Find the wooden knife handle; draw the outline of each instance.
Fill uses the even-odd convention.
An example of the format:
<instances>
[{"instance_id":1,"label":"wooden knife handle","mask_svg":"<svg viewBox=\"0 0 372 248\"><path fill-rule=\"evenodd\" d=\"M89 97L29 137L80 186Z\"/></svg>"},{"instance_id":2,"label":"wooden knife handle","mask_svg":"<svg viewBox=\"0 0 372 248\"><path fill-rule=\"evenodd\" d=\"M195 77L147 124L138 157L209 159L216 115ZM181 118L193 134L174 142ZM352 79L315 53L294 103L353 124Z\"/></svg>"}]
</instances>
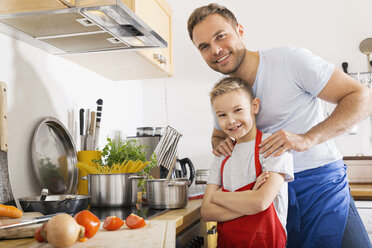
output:
<instances>
[{"instance_id":1,"label":"wooden knife handle","mask_svg":"<svg viewBox=\"0 0 372 248\"><path fill-rule=\"evenodd\" d=\"M90 122L89 135L94 135L94 134L96 123L95 113L96 114L94 111L91 111L91 116L90 120L91 118Z\"/></svg>"},{"instance_id":2,"label":"wooden knife handle","mask_svg":"<svg viewBox=\"0 0 372 248\"><path fill-rule=\"evenodd\" d=\"M6 152L8 151L8 136L7 117L7 90L6 85L5 83L0 81L0 150Z\"/></svg>"}]
</instances>

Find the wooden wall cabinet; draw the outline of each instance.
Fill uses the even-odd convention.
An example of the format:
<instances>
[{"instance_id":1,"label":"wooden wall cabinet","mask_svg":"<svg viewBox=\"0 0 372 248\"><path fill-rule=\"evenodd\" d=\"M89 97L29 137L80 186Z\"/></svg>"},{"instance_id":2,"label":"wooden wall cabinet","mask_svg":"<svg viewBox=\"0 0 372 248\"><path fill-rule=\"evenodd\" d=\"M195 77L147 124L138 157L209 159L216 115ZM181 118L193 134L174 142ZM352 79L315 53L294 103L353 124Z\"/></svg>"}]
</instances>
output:
<instances>
[{"instance_id":1,"label":"wooden wall cabinet","mask_svg":"<svg viewBox=\"0 0 372 248\"><path fill-rule=\"evenodd\" d=\"M62 57L97 73L107 78L115 81L122 80L127 80L146 79L171 77L173 73L172 33L172 12L170 7L165 0L121 0L149 26L163 38L169 45L165 48L155 48L136 50L120 50L97 52L78 54L73 54L59 55Z\"/></svg>"}]
</instances>

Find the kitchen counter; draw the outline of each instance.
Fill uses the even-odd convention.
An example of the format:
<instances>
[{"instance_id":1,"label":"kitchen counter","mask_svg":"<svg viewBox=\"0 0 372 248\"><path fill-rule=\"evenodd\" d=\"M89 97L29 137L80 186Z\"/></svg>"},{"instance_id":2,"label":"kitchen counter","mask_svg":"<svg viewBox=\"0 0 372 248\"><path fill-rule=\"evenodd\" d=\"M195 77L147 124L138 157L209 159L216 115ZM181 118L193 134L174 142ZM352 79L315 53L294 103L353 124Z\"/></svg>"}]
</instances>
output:
<instances>
[{"instance_id":1,"label":"kitchen counter","mask_svg":"<svg viewBox=\"0 0 372 248\"><path fill-rule=\"evenodd\" d=\"M355 200L372 200L372 183L350 183L350 186L351 194Z\"/></svg>"},{"instance_id":2,"label":"kitchen counter","mask_svg":"<svg viewBox=\"0 0 372 248\"><path fill-rule=\"evenodd\" d=\"M181 209L171 210L165 213L155 217L150 220L161 220L172 221L175 223L176 229L176 234L177 234L183 230L191 224L201 218L200 211L202 200L203 199L197 199L193 200L189 200L188 204L185 208Z\"/></svg>"},{"instance_id":3,"label":"kitchen counter","mask_svg":"<svg viewBox=\"0 0 372 248\"><path fill-rule=\"evenodd\" d=\"M166 226L165 239L164 246L158 246L160 247L175 248L175 242L176 234L180 232L186 228L191 224L196 221L200 219L200 210L202 199L197 199L195 200L190 200L188 204L185 208L181 209L171 210L161 215L155 217L150 220L150 222L158 223L163 221L166 222ZM4 240L0 241L0 247L17 248L21 248L32 247L36 248L47 247L52 247L44 243L39 243L32 238L22 238L24 239ZM78 246L89 247L89 240L85 243L78 243L72 246L73 247ZM139 231L140 234L140 229L135 229ZM92 241L95 240L93 236ZM141 236L144 234L142 232ZM129 244L126 242L127 246Z\"/></svg>"}]
</instances>

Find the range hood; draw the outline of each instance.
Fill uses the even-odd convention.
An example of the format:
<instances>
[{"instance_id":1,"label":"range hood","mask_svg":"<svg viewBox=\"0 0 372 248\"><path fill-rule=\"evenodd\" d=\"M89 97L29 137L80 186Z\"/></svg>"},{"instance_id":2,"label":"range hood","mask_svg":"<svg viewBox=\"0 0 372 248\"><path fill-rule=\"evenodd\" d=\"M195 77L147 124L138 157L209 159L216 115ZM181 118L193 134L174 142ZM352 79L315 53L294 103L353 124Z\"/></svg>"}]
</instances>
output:
<instances>
[{"instance_id":1,"label":"range hood","mask_svg":"<svg viewBox=\"0 0 372 248\"><path fill-rule=\"evenodd\" d=\"M167 47L167 42L138 17L137 15L120 0L104 0L100 1L94 0L36 0L32 1L28 0L1 0L6 3L0 5L0 32L1 32L39 48L52 54L70 54L123 49L135 49Z\"/></svg>"}]
</instances>

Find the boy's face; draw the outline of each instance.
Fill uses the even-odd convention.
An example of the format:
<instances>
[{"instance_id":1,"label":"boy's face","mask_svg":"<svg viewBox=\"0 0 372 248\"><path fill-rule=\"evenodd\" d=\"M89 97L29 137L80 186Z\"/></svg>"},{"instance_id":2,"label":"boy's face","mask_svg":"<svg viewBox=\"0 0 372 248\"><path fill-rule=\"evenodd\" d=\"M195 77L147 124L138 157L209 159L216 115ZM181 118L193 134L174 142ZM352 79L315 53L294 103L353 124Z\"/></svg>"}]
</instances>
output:
<instances>
[{"instance_id":1,"label":"boy's face","mask_svg":"<svg viewBox=\"0 0 372 248\"><path fill-rule=\"evenodd\" d=\"M255 98L252 102L249 96L245 91L241 90L235 90L216 97L213 102L213 107L216 113L217 118L220 126L223 132L227 134L229 137L233 137L238 143L249 141L255 139L255 133L251 132L253 127L255 127L255 116L259 110L259 99Z\"/></svg>"},{"instance_id":2,"label":"boy's face","mask_svg":"<svg viewBox=\"0 0 372 248\"><path fill-rule=\"evenodd\" d=\"M233 73L238 69L244 58L246 50L242 40L242 35L243 31L240 25L234 29L229 22L223 17L217 14L212 14L196 25L193 30L193 42L210 68L218 72L220 72L226 75Z\"/></svg>"}]
</instances>

